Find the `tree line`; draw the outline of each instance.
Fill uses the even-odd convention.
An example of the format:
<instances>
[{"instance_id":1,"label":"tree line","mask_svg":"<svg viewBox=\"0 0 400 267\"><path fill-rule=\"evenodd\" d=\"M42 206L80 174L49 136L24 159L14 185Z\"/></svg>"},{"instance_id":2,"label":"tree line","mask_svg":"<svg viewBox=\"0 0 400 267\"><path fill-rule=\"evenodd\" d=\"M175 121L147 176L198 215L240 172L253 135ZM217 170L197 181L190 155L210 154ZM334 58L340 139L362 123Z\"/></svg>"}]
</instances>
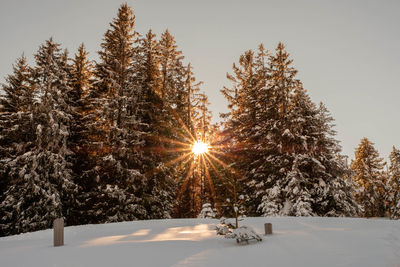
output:
<instances>
[{"instance_id":1,"label":"tree line","mask_svg":"<svg viewBox=\"0 0 400 267\"><path fill-rule=\"evenodd\" d=\"M220 215L231 216L238 212L251 216L287 215L292 216L399 216L400 153L395 147L390 157L391 166L385 173L382 161L368 140L364 138L349 169L346 163L333 129L333 119L323 104L314 105L298 78L284 45L280 43L273 54L260 45L257 51L247 50L233 66L233 74L227 74L232 86L223 88L222 92L228 101L229 112L221 115L224 123L212 126L207 96L200 92L201 83L196 81L191 64L183 64L183 56L168 29L157 39L150 29L144 36L135 31L135 17L131 8L124 3L104 36L97 62L90 60L83 43L72 58L51 38L41 45L34 56L35 65L30 67L24 55L17 60L2 89L4 93L0 99L0 236L50 228L55 218L64 217L68 225L179 217L197 217L204 203L211 203ZM190 146L197 140L211 143L210 152L203 156L194 156Z\"/></svg>"}]
</instances>

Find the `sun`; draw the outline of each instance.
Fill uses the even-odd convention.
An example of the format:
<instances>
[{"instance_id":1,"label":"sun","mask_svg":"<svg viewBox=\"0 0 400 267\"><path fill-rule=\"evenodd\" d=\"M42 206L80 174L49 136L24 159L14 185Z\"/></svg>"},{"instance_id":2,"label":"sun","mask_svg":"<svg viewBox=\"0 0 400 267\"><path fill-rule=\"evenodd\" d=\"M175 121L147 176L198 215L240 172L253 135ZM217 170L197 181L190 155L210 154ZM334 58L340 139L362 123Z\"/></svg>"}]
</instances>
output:
<instances>
[{"instance_id":1,"label":"sun","mask_svg":"<svg viewBox=\"0 0 400 267\"><path fill-rule=\"evenodd\" d=\"M192 152L197 156L208 152L209 146L207 143L200 141L196 141L192 146Z\"/></svg>"}]
</instances>

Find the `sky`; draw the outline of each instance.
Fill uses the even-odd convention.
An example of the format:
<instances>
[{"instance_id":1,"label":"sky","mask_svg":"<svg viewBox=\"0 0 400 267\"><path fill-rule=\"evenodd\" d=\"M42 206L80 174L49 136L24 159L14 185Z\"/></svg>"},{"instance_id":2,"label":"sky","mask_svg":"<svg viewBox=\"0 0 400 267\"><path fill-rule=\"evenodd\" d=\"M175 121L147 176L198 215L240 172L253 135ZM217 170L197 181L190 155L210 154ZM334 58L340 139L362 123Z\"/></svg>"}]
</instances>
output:
<instances>
[{"instance_id":1,"label":"sky","mask_svg":"<svg viewBox=\"0 0 400 267\"><path fill-rule=\"evenodd\" d=\"M245 50L256 49L260 43L273 52L279 41L283 42L294 61L293 65L299 72L297 76L315 103L324 102L335 120L337 137L341 142L344 154L354 159L354 150L364 136L373 142L382 157L387 158L393 146L400 147L400 86L398 80L400 72L400 15L400 1L381 0L323 1L292 1L248 0L244 1L226 0L215 1L169 0L128 0L128 4L133 8L136 19L136 31L143 34L151 28L158 36L167 28L174 36L185 57L185 63L191 62L198 81L203 81L202 89L208 95L215 122L219 120L219 113L227 111L227 103L220 92L223 86L231 86L226 77L226 72L232 72L232 65ZM12 64L24 52L29 61L33 63L33 55L44 41L52 37L73 55L83 41L91 59L95 60L104 34L123 1L90 0L0 0L0 83L4 83L6 75L12 73Z\"/></svg>"}]
</instances>

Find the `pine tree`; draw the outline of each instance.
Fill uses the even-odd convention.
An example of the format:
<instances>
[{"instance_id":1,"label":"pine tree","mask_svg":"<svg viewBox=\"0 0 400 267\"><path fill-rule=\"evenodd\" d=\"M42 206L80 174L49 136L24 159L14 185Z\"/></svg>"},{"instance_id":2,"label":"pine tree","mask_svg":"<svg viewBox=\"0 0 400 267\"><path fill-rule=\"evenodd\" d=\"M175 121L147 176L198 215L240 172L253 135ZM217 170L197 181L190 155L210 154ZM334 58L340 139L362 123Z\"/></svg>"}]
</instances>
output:
<instances>
[{"instance_id":1,"label":"pine tree","mask_svg":"<svg viewBox=\"0 0 400 267\"><path fill-rule=\"evenodd\" d=\"M8 171L8 163L14 159L18 155L25 153L31 147L34 137L31 120L33 99L32 70L27 64L25 56L23 54L16 62L13 68L13 74L6 78L7 83L1 87L5 94L1 96L0 101L0 203L5 196L3 194L8 187L10 182Z\"/></svg>"},{"instance_id":2,"label":"pine tree","mask_svg":"<svg viewBox=\"0 0 400 267\"><path fill-rule=\"evenodd\" d=\"M0 205L0 209L5 211L3 230L6 234L12 234L43 229L51 227L54 219L58 217L66 217L68 225L69 213L75 199L76 187L72 180L72 172L69 164L66 159L67 155L71 153L67 147L71 117L71 113L66 98L70 90L66 62L66 52L62 53L58 45L51 39L40 47L35 57L37 66L34 70L34 85L33 107L31 114L36 139L32 143L32 147L9 162L9 174L14 181L5 193L6 197Z\"/></svg>"},{"instance_id":3,"label":"pine tree","mask_svg":"<svg viewBox=\"0 0 400 267\"><path fill-rule=\"evenodd\" d=\"M173 118L168 126L173 132L171 139L183 143L189 143L193 142L193 138L190 133L190 120L187 116L187 108L189 104L190 96L188 93L188 88L184 87L187 85L187 76L191 75L186 72L182 62L183 58L184 58L175 41L174 37L166 30L161 36L159 43L160 53L160 65L161 83L160 92L163 102L163 106L166 111L172 114ZM178 152L175 156L179 156Z\"/></svg>"},{"instance_id":4,"label":"pine tree","mask_svg":"<svg viewBox=\"0 0 400 267\"><path fill-rule=\"evenodd\" d=\"M13 74L8 76L6 79L7 83L3 85L2 89L5 93L1 99L2 111L5 112L18 112L31 107L33 101L32 99L33 93L31 81L32 75L32 70L27 64L26 58L23 54L20 58L18 58L13 68Z\"/></svg>"},{"instance_id":5,"label":"pine tree","mask_svg":"<svg viewBox=\"0 0 400 267\"><path fill-rule=\"evenodd\" d=\"M389 156L390 162L389 172L388 189L389 189L387 195L386 200L388 203L388 210L391 218L396 219L400 217L400 150L393 147L393 149Z\"/></svg>"},{"instance_id":6,"label":"pine tree","mask_svg":"<svg viewBox=\"0 0 400 267\"><path fill-rule=\"evenodd\" d=\"M182 58L183 60L182 52L178 50L178 47L173 36L172 36L167 29L161 36L159 43L160 51L160 59L161 81L161 87L160 89L161 97L168 106L175 108L177 108L177 99L182 97L181 91L184 86L184 68L182 64Z\"/></svg>"},{"instance_id":7,"label":"pine tree","mask_svg":"<svg viewBox=\"0 0 400 267\"><path fill-rule=\"evenodd\" d=\"M6 193L15 182L10 173L14 171L13 164L15 158L27 152L32 146L32 142L35 138L34 129L32 121L33 88L32 81L32 68L28 66L24 54L16 62L13 68L13 74L7 76L6 80L7 84L2 84L2 89L5 94L0 96L0 208L0 236L4 236L13 232L13 222L10 216L12 216L5 207L4 201L7 196Z\"/></svg>"},{"instance_id":8,"label":"pine tree","mask_svg":"<svg viewBox=\"0 0 400 267\"><path fill-rule=\"evenodd\" d=\"M321 185L315 189L315 201L314 208L317 214L322 214L325 216L353 216L359 213L360 207L356 202L353 196L354 190L354 184L348 179L350 171L344 158L341 152L341 147L335 138L336 132L333 128L334 126L334 120L327 108L321 102L316 113L317 121L313 129L314 134L310 134L314 140L311 146L311 150L316 151L313 153L314 157L313 163L317 163L313 169L318 172L313 175L322 177L322 183L319 178L318 183Z\"/></svg>"},{"instance_id":9,"label":"pine tree","mask_svg":"<svg viewBox=\"0 0 400 267\"><path fill-rule=\"evenodd\" d=\"M91 122L86 117L92 109L90 101L90 95L93 89L94 76L92 63L87 58L88 54L83 43L82 43L75 55L71 69L71 85L72 89L69 97L70 101L69 105L73 108L73 123L71 127L71 136L69 139L69 144L71 148L75 153L77 157L75 159L75 164L77 168L77 175L80 176L80 167L77 166L86 160L84 158L87 153L88 131L87 124Z\"/></svg>"},{"instance_id":10,"label":"pine tree","mask_svg":"<svg viewBox=\"0 0 400 267\"><path fill-rule=\"evenodd\" d=\"M72 89L69 95L70 105L72 109L73 120L71 126L71 132L68 143L70 150L74 152L68 159L72 164L72 168L75 182L79 187L78 203L71 216L71 224L80 224L87 223L87 210L88 206L86 202L88 201L87 194L92 191L93 182L91 179L90 174L95 166L95 161L92 154L95 150L92 135L94 131L90 132L90 128L97 123L93 113L95 109L92 102L93 86L94 81L93 66L92 62L88 58L88 54L83 43L79 47L77 52L74 57L70 72Z\"/></svg>"},{"instance_id":11,"label":"pine tree","mask_svg":"<svg viewBox=\"0 0 400 267\"><path fill-rule=\"evenodd\" d=\"M137 85L140 91L137 106L137 117L140 122L140 130L143 136L145 151L143 152L142 169L146 176L147 180L144 200L146 209L148 213L148 218L170 218L174 197L175 187L173 177L173 170L164 164L172 159L165 150L170 149L170 144L166 142L171 136L171 130L169 126L172 119L171 114L164 108L163 101L160 94L161 81L160 66L160 48L151 29L139 42L138 52L139 56L136 66Z\"/></svg>"},{"instance_id":12,"label":"pine tree","mask_svg":"<svg viewBox=\"0 0 400 267\"><path fill-rule=\"evenodd\" d=\"M124 221L143 218L147 216L142 203L143 189L146 180L140 172L142 152L140 148L142 144L141 136L136 116L136 106L138 94L138 89L135 85L134 63L137 48L133 46L137 39L137 34L134 30L135 18L132 11L126 3L119 8L117 16L110 25L111 29L106 31L102 45L102 49L99 53L100 61L96 66L95 74L97 80L92 98L94 99L96 109L92 115L96 118L94 127L92 127L93 136L97 137L96 164L90 175L93 182L92 191L88 197L88 205L90 220L96 222Z\"/></svg>"},{"instance_id":13,"label":"pine tree","mask_svg":"<svg viewBox=\"0 0 400 267\"><path fill-rule=\"evenodd\" d=\"M339 156L340 148L332 130L331 118L324 107L317 108L309 98L301 83L296 77L297 71L291 66L292 61L281 42L272 56L261 45L256 56L252 51L248 51L239 59L240 69L234 65L235 76L228 75L229 79L235 83L233 89L224 88L223 92L230 103L230 113L224 116L229 118L226 129L233 135L233 150L229 153L241 155L231 166L238 170L245 182L244 190L250 200L247 204L250 214L306 216L314 215L327 216L342 216L353 215L357 210L357 206L352 197L347 191L351 190L351 184L347 184L344 179L346 169Z\"/></svg>"},{"instance_id":14,"label":"pine tree","mask_svg":"<svg viewBox=\"0 0 400 267\"><path fill-rule=\"evenodd\" d=\"M162 35L159 42L160 52L160 65L161 81L160 94L163 100L164 107L173 117L168 127L172 133L168 138L173 140L174 146L169 149L176 152L171 153L171 158L185 158L182 162L175 166L174 175L177 185L180 189L177 198L174 215L178 217L196 217L202 207L199 198L200 183L197 175L198 171L194 167L192 163L193 159L190 152L191 146L197 139L196 134L196 107L198 103L197 93L201 82L196 83L192 69L190 64L185 68L182 62L183 58L182 52L178 50L178 47L173 36L166 30Z\"/></svg>"},{"instance_id":15,"label":"pine tree","mask_svg":"<svg viewBox=\"0 0 400 267\"><path fill-rule=\"evenodd\" d=\"M378 151L374 148L373 144L368 139L364 137L355 151L355 158L351 164L351 168L354 174L352 177L356 186L355 197L357 201L364 209L362 215L365 217L381 217L385 216L385 204L384 202L385 186L384 176L382 170L384 166L383 159L379 157Z\"/></svg>"},{"instance_id":16,"label":"pine tree","mask_svg":"<svg viewBox=\"0 0 400 267\"><path fill-rule=\"evenodd\" d=\"M198 118L199 114L198 114L197 110L200 104L199 100L200 101L198 93L200 90L200 86L202 82L197 83L193 73L191 64L189 63L186 68L185 75L185 79L184 88L185 90L182 97L182 107L181 107L183 115L182 116L182 120L187 127L189 132L192 136L192 138L197 139L195 128L196 128L195 122Z\"/></svg>"},{"instance_id":17,"label":"pine tree","mask_svg":"<svg viewBox=\"0 0 400 267\"><path fill-rule=\"evenodd\" d=\"M257 99L257 93L258 85L262 83L263 77L258 76L255 67L254 52L250 50L244 53L239 59L239 65L233 64L234 75L227 74L227 78L233 83L233 88L229 88L225 87L222 92L229 102L230 113L222 115L225 117L229 117L229 121L225 124L225 130L231 137L232 143L229 147L232 149L227 153L238 155L239 158L230 164L233 168L238 169L243 176L242 179L246 177L249 170L249 164L255 160L255 148L256 142L254 142L252 132L257 129L258 106ZM249 208L255 210L255 206L248 202ZM258 202L253 194L251 198L254 202Z\"/></svg>"}]
</instances>

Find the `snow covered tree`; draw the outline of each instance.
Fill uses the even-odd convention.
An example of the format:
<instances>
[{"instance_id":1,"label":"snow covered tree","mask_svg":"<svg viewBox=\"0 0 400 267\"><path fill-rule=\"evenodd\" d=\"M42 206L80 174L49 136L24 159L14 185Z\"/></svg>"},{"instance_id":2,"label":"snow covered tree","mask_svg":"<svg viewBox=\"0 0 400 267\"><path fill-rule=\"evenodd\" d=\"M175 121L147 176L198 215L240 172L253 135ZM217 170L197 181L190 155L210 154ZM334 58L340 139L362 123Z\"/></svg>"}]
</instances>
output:
<instances>
[{"instance_id":1,"label":"snow covered tree","mask_svg":"<svg viewBox=\"0 0 400 267\"><path fill-rule=\"evenodd\" d=\"M387 193L386 200L388 204L388 210L391 218L395 218L396 219L400 217L400 150L394 147L389 156L390 162L389 173L388 188Z\"/></svg>"},{"instance_id":2,"label":"snow covered tree","mask_svg":"<svg viewBox=\"0 0 400 267\"><path fill-rule=\"evenodd\" d=\"M75 200L76 187L72 179L72 173L70 163L65 159L70 152L67 147L67 141L71 119L71 113L66 99L70 90L66 63L66 53L62 53L57 43L50 39L43 44L35 56L36 62L36 68L34 69L33 82L34 93L31 114L36 139L32 141L32 145L30 149L19 155L9 162L9 174L13 181L5 193L5 197L0 205L0 209L5 211L3 218L2 228L5 234L12 234L49 228L51 227L54 219L58 217L66 217L68 225L69 212Z\"/></svg>"},{"instance_id":3,"label":"snow covered tree","mask_svg":"<svg viewBox=\"0 0 400 267\"><path fill-rule=\"evenodd\" d=\"M134 67L136 48L133 46L137 39L137 34L134 30L135 16L127 4L123 4L119 9L117 16L110 24L110 29L105 33L102 45L102 49L99 53L100 60L95 69L96 82L91 96L95 109L90 116L95 118L91 127L91 135L96 139L91 142L97 143L96 151L91 152L95 155L96 165L89 174L92 186L92 190L88 193L87 202L88 217L90 222L102 222L121 221L145 218L147 215L142 203L143 190L145 179L141 172L141 148L142 142L136 115L136 107L138 91L134 81Z\"/></svg>"},{"instance_id":4,"label":"snow covered tree","mask_svg":"<svg viewBox=\"0 0 400 267\"><path fill-rule=\"evenodd\" d=\"M160 67L161 81L160 94L163 101L164 108L173 115L173 119L170 122L170 128L173 132L172 139L184 143L192 142L193 140L189 131L191 119L188 116L188 105L191 105L189 90L194 86L190 76L188 82L187 78L192 74L187 72L182 64L183 57L182 52L179 50L175 40L167 29L161 36L159 43L160 55ZM185 85L191 85L192 87L189 88Z\"/></svg>"},{"instance_id":5,"label":"snow covered tree","mask_svg":"<svg viewBox=\"0 0 400 267\"><path fill-rule=\"evenodd\" d=\"M32 68L28 66L26 58L23 54L20 58L18 58L13 68L13 74L8 76L6 79L7 83L2 86L2 90L6 93L1 98L2 111L15 112L20 111L24 109L29 109L32 105L33 99L32 80Z\"/></svg>"},{"instance_id":6,"label":"snow covered tree","mask_svg":"<svg viewBox=\"0 0 400 267\"><path fill-rule=\"evenodd\" d=\"M79 47L77 52L72 60L72 64L70 70L70 78L71 90L69 94L69 104L72 110L72 114L71 133L68 140L68 146L70 150L75 152L67 158L72 164L72 168L74 177L74 181L79 187L79 193L76 205L71 213L70 220L72 224L83 224L87 222L87 208L86 203L91 198L87 198L87 192L91 191L92 181L90 177L92 170L95 166L95 160L93 160L93 153L96 149L94 148L97 144L92 143L95 130L90 132L90 128L96 125L96 120L93 114L95 109L92 96L93 92L94 74L94 70L92 62L88 58L88 54L83 43Z\"/></svg>"},{"instance_id":7,"label":"snow covered tree","mask_svg":"<svg viewBox=\"0 0 400 267\"><path fill-rule=\"evenodd\" d=\"M190 151L190 146L197 139L196 134L196 118L198 115L196 108L199 102L197 95L201 82L196 83L192 68L190 64L185 67L182 62L183 58L182 52L178 50L178 47L173 37L167 29L161 36L159 43L160 53L160 64L161 84L159 94L163 101L163 106L172 116L167 127L171 130L168 138L173 140L173 145L169 150L171 151L170 156L173 158L178 158ZM182 188L176 202L175 209L175 216L182 217L196 217L201 208L202 203L198 199L200 195L197 191L200 191L200 182L198 178L198 170L189 166L191 160L186 160L175 166L174 176L178 187Z\"/></svg>"},{"instance_id":8,"label":"snow covered tree","mask_svg":"<svg viewBox=\"0 0 400 267\"><path fill-rule=\"evenodd\" d=\"M170 218L174 197L175 188L173 167L164 164L171 160L171 156L165 152L171 148L171 144L165 141L172 137L171 128L170 130L172 117L168 109L165 109L163 100L160 94L161 79L160 68L160 49L154 34L150 30L144 37L139 40L138 53L138 59L136 63L136 81L140 92L137 104L137 117L140 122L140 130L143 136L143 147L147 148L143 151L142 166L142 171L146 176L147 179L144 199L145 207L148 212L148 218Z\"/></svg>"},{"instance_id":9,"label":"snow covered tree","mask_svg":"<svg viewBox=\"0 0 400 267\"><path fill-rule=\"evenodd\" d=\"M84 163L88 148L88 129L87 125L90 124L90 119L87 118L88 113L92 110L92 105L90 102L90 95L93 89L94 75L92 62L88 60L88 54L83 43L78 47L78 51L75 55L71 69L71 85L72 89L70 92L70 105L73 109L73 122L71 126L71 135L69 139L69 145L75 154L74 164L77 176L81 176L82 167L80 165Z\"/></svg>"},{"instance_id":10,"label":"snow covered tree","mask_svg":"<svg viewBox=\"0 0 400 267\"><path fill-rule=\"evenodd\" d=\"M25 56L23 54L16 62L13 68L13 73L6 78L7 83L2 86L4 93L0 98L0 203L5 196L3 194L8 187L10 182L10 178L8 172L9 162L13 160L16 156L20 155L28 151L31 146L34 139L34 132L32 129L32 111L33 97L32 74L32 70L27 64Z\"/></svg>"},{"instance_id":11,"label":"snow covered tree","mask_svg":"<svg viewBox=\"0 0 400 267\"><path fill-rule=\"evenodd\" d=\"M249 197L249 207L251 214L305 216L315 215L324 216L346 216L355 214L357 207L351 194L351 185L344 180L346 169L339 156L340 148L334 136L331 123L332 119L324 106L318 107L311 101L301 83L296 77L297 71L291 66L292 61L281 42L272 56L261 45L256 56L252 51L248 51L239 59L240 69L234 65L235 76L228 76L234 83L234 89L225 88L223 92L230 103L227 125L234 139L232 152L241 156L231 165L239 171L245 181L244 191Z\"/></svg>"},{"instance_id":12,"label":"snow covered tree","mask_svg":"<svg viewBox=\"0 0 400 267\"><path fill-rule=\"evenodd\" d=\"M196 217L201 218L216 218L216 210L211 207L213 206L209 203L205 203L204 205L203 203L202 209L198 216Z\"/></svg>"},{"instance_id":13,"label":"snow covered tree","mask_svg":"<svg viewBox=\"0 0 400 267\"><path fill-rule=\"evenodd\" d=\"M184 87L184 68L182 62L183 57L182 52L178 50L178 47L174 38L167 29L161 36L159 43L160 51L160 60L161 82L161 86L160 91L161 97L167 105L177 108L177 103L176 103L179 98L183 97L181 92Z\"/></svg>"},{"instance_id":14,"label":"snow covered tree","mask_svg":"<svg viewBox=\"0 0 400 267\"><path fill-rule=\"evenodd\" d=\"M373 144L364 136L355 152L355 158L351 164L351 168L354 174L352 178L356 186L355 197L357 201L363 208L362 216L367 217L381 217L385 216L385 207L384 198L386 189L385 188L386 181L384 180L384 176L382 170L384 166L383 159L379 157L378 151L374 148Z\"/></svg>"},{"instance_id":15,"label":"snow covered tree","mask_svg":"<svg viewBox=\"0 0 400 267\"><path fill-rule=\"evenodd\" d=\"M256 147L258 142L256 135L253 134L255 130L259 130L258 121L260 107L258 103L260 85L265 84L265 72L258 73L255 66L258 59L254 60L254 52L250 50L240 56L238 65L234 64L233 67L234 75L227 74L227 77L233 84L232 88L224 87L222 92L229 102L229 106L230 112L222 116L230 119L225 124L225 132L231 136L231 143L230 148L227 153L236 155L237 159L231 163L232 167L239 170L243 176L242 180L248 178L247 173L250 168L249 164L254 163L259 155ZM248 204L250 209L255 212L257 204L260 200L253 193L251 200ZM261 53L263 57L266 52L261 45Z\"/></svg>"}]
</instances>

